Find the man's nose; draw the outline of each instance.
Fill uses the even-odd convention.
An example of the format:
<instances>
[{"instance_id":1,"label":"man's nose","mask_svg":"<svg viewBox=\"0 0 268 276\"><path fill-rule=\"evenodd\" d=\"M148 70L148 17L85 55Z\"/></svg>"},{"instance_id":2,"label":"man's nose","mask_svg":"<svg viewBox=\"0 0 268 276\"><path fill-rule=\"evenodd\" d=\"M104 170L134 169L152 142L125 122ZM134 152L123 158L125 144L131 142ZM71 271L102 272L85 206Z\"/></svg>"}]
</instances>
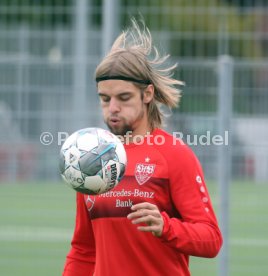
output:
<instances>
[{"instance_id":1,"label":"man's nose","mask_svg":"<svg viewBox=\"0 0 268 276\"><path fill-rule=\"evenodd\" d=\"M110 100L109 107L109 111L112 113L116 113L120 111L120 105L118 101L116 99L112 98Z\"/></svg>"}]
</instances>

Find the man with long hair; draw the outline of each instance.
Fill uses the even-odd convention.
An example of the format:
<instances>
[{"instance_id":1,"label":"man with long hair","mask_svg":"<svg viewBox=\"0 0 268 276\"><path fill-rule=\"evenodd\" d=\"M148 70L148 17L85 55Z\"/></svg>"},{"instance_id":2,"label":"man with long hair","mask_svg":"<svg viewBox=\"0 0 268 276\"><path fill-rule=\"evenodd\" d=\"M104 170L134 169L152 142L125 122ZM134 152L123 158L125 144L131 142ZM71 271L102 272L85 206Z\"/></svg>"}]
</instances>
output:
<instances>
[{"instance_id":1,"label":"man with long hair","mask_svg":"<svg viewBox=\"0 0 268 276\"><path fill-rule=\"evenodd\" d=\"M122 180L113 190L101 195L90 196L77 193L77 205L76 224L71 249L67 256L63 276L114 276L126 275L130 276L181 275L190 275L189 255L212 258L217 255L222 244L222 238L206 186L201 166L195 155L187 145L161 129L164 115L161 109L161 104L170 108L179 105L180 93L177 87L183 83L173 78L172 74L176 66L166 66L167 56L161 56L152 43L151 33L147 27L133 19L132 26L117 38L110 51L96 68L96 83L105 122L112 133L124 137L128 161L126 171Z\"/></svg>"}]
</instances>

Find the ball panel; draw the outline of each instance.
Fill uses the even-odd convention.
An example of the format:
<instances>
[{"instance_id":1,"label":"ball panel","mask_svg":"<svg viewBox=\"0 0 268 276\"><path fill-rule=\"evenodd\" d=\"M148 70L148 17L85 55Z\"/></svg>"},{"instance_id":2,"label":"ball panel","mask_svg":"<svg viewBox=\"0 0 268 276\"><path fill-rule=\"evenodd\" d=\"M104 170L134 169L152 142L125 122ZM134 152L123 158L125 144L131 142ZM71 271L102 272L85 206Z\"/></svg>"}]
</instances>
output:
<instances>
[{"instance_id":1,"label":"ball panel","mask_svg":"<svg viewBox=\"0 0 268 276\"><path fill-rule=\"evenodd\" d=\"M103 144L99 145L98 149L98 153L101 157L101 158L104 162L108 162L110 160L114 160L116 157L115 149L115 145L113 143L111 144Z\"/></svg>"},{"instance_id":2,"label":"ball panel","mask_svg":"<svg viewBox=\"0 0 268 276\"><path fill-rule=\"evenodd\" d=\"M110 132L110 131L98 128L97 131L97 135L98 133L99 140L101 144L103 143L107 143L107 144L111 143L118 142L117 140L119 140L115 135Z\"/></svg>"},{"instance_id":3,"label":"ball panel","mask_svg":"<svg viewBox=\"0 0 268 276\"><path fill-rule=\"evenodd\" d=\"M87 175L89 176L93 176L95 175L101 170L102 166L101 158L99 155L92 152L88 152L82 156L79 161L79 165L82 172Z\"/></svg>"},{"instance_id":4,"label":"ball panel","mask_svg":"<svg viewBox=\"0 0 268 276\"><path fill-rule=\"evenodd\" d=\"M68 184L69 184L73 187L78 187L84 184L84 180L82 176L81 171L74 168L75 167L70 166L65 170L64 174Z\"/></svg>"},{"instance_id":5,"label":"ball panel","mask_svg":"<svg viewBox=\"0 0 268 276\"><path fill-rule=\"evenodd\" d=\"M120 172L118 177L119 179L118 180L119 182L122 178L125 172L125 165L122 163L118 164L120 165L119 173Z\"/></svg>"},{"instance_id":6,"label":"ball panel","mask_svg":"<svg viewBox=\"0 0 268 276\"><path fill-rule=\"evenodd\" d=\"M91 132L89 133L84 133L80 136L78 137L77 142L77 146L79 150L89 151L93 148L94 148L98 147L99 141L98 142L98 137Z\"/></svg>"},{"instance_id":7,"label":"ball panel","mask_svg":"<svg viewBox=\"0 0 268 276\"><path fill-rule=\"evenodd\" d=\"M88 189L83 186L78 187L74 188L75 191L85 194L92 195L97 195L100 193L97 193Z\"/></svg>"},{"instance_id":8,"label":"ball panel","mask_svg":"<svg viewBox=\"0 0 268 276\"><path fill-rule=\"evenodd\" d=\"M74 133L67 138L62 146L62 150L69 148L71 145L75 145L76 143L77 135L78 135L76 131L75 133Z\"/></svg>"},{"instance_id":9,"label":"ball panel","mask_svg":"<svg viewBox=\"0 0 268 276\"><path fill-rule=\"evenodd\" d=\"M87 189L97 194L103 191L105 191L106 187L106 183L105 182L99 175L97 175L88 177L85 178L84 187Z\"/></svg>"},{"instance_id":10,"label":"ball panel","mask_svg":"<svg viewBox=\"0 0 268 276\"><path fill-rule=\"evenodd\" d=\"M118 156L118 161L123 164L126 164L127 162L127 158L125 149L122 143L120 142L121 143L117 143L115 151L116 151L116 155Z\"/></svg>"},{"instance_id":11,"label":"ball panel","mask_svg":"<svg viewBox=\"0 0 268 276\"><path fill-rule=\"evenodd\" d=\"M71 147L64 151L65 163L65 167L67 167L71 166L79 170L79 164L78 164L81 154L79 150L76 146L72 145Z\"/></svg>"}]
</instances>

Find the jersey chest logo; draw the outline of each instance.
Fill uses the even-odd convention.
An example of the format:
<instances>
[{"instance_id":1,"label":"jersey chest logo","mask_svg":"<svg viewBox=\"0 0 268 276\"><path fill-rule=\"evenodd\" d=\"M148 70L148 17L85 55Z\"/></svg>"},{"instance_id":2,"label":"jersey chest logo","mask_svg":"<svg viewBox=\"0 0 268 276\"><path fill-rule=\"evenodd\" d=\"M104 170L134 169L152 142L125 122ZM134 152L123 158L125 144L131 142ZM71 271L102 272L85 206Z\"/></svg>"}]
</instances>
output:
<instances>
[{"instance_id":1,"label":"jersey chest logo","mask_svg":"<svg viewBox=\"0 0 268 276\"><path fill-rule=\"evenodd\" d=\"M95 201L95 196L85 195L84 199L86 204L86 206L89 212L91 211L94 205Z\"/></svg>"},{"instance_id":2,"label":"jersey chest logo","mask_svg":"<svg viewBox=\"0 0 268 276\"><path fill-rule=\"evenodd\" d=\"M154 172L155 168L155 164L151 164L137 163L135 169L135 177L139 185L143 185L145 183L150 179Z\"/></svg>"}]
</instances>

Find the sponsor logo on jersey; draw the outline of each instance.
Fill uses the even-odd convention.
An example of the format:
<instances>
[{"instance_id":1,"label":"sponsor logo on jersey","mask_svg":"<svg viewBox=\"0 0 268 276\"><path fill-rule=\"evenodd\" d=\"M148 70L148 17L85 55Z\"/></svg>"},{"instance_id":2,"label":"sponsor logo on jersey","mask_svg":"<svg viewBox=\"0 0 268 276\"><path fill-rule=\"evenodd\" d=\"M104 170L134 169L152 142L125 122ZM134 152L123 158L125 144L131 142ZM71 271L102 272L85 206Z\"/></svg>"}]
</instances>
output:
<instances>
[{"instance_id":1,"label":"sponsor logo on jersey","mask_svg":"<svg viewBox=\"0 0 268 276\"><path fill-rule=\"evenodd\" d=\"M155 164L151 164L145 163L147 164L142 163L138 163L137 165L136 163L135 173L135 177L139 185L143 185L145 183L150 179L154 172L155 168Z\"/></svg>"},{"instance_id":2,"label":"sponsor logo on jersey","mask_svg":"<svg viewBox=\"0 0 268 276\"><path fill-rule=\"evenodd\" d=\"M91 211L94 205L95 201L95 196L92 196L89 195L85 196L85 201L87 208L89 212Z\"/></svg>"}]
</instances>

